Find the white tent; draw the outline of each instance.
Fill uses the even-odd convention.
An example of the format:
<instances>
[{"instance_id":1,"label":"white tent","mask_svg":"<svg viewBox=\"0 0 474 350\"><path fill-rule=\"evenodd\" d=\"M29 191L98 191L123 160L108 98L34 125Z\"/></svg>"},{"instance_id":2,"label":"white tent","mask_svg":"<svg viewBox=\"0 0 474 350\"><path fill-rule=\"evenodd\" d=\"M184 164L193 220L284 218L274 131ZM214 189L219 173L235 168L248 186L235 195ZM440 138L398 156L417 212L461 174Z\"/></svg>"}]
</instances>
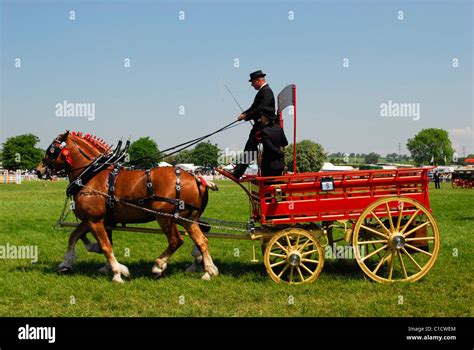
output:
<instances>
[{"instance_id":1,"label":"white tent","mask_svg":"<svg viewBox=\"0 0 474 350\"><path fill-rule=\"evenodd\" d=\"M164 162L161 162L157 165L160 167L165 167L172 166L172 165L168 163L163 161Z\"/></svg>"},{"instance_id":2,"label":"white tent","mask_svg":"<svg viewBox=\"0 0 474 350\"><path fill-rule=\"evenodd\" d=\"M340 166L334 165L331 163L328 162L324 163L322 168L321 171L347 171L356 170L351 166Z\"/></svg>"},{"instance_id":3,"label":"white tent","mask_svg":"<svg viewBox=\"0 0 474 350\"><path fill-rule=\"evenodd\" d=\"M186 171L193 171L197 168L196 167L194 164L190 163L184 163L182 164L177 164L176 167Z\"/></svg>"}]
</instances>

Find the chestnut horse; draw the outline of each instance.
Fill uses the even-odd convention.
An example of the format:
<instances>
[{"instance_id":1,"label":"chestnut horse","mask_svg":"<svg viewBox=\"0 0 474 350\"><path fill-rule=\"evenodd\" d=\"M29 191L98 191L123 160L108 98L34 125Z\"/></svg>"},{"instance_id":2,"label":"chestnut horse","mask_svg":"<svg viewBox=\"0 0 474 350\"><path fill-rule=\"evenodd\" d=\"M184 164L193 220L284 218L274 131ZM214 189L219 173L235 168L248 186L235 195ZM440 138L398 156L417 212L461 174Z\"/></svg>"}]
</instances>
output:
<instances>
[{"instance_id":1,"label":"chestnut horse","mask_svg":"<svg viewBox=\"0 0 474 350\"><path fill-rule=\"evenodd\" d=\"M168 238L168 247L155 261L152 272L155 277L162 276L173 253L185 242L177 227L177 222L185 229L194 242L201 254L193 254L198 262L202 261L205 273L202 277L205 281L219 274L209 252L208 242L197 221L205 208L208 198L208 189L217 190L217 186L211 182L206 182L184 171L180 175L180 203L186 203L180 208L178 220L173 216L178 210L173 202L176 198L177 176L175 167L151 168L148 179L152 185L153 196L147 200L147 175L145 170L133 170L121 169L116 178L114 196L118 199L112 208L108 206L109 174L114 166L108 166L87 182L74 196L74 213L81 223L70 235L67 253L59 268L62 272L72 270L75 245L81 238L89 251L103 252L107 259L107 267L113 272L113 282L123 283L122 276L129 276L128 268L117 261L113 251L110 227L117 223L143 223L156 220ZM38 178L47 177L54 173L65 172L71 184L90 163L103 153L109 153L107 145L102 141L92 136L67 131L56 138L48 148L43 159L37 168ZM86 236L90 231L98 241L99 246L90 243ZM137 204L150 211L144 210L128 205L124 201Z\"/></svg>"}]
</instances>

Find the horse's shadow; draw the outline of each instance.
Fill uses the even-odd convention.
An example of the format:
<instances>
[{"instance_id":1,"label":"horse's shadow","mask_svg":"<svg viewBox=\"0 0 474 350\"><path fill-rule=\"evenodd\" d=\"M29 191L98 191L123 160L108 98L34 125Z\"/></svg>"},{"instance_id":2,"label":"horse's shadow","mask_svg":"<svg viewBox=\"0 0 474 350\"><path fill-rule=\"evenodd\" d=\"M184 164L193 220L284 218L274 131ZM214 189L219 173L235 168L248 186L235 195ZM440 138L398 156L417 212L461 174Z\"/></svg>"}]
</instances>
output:
<instances>
[{"instance_id":1,"label":"horse's shadow","mask_svg":"<svg viewBox=\"0 0 474 350\"><path fill-rule=\"evenodd\" d=\"M264 281L269 278L265 269L262 257L258 262L242 261L221 261L215 258L215 263L219 270L221 276L229 276L233 278L254 281ZM344 277L351 280L360 280L364 278L364 274L354 260L326 260L323 268L322 275L338 277ZM141 260L136 261L124 262L131 274L131 279L154 279L151 270L153 266L153 261ZM93 278L105 275L98 270L105 265L94 261L78 261L74 265L73 275L86 276ZM185 271L192 261L179 260L181 261L171 261L163 277L170 276L175 276L183 274L190 276L201 276L203 272L190 273ZM46 274L57 273L59 262L48 262L41 265L40 269Z\"/></svg>"},{"instance_id":2,"label":"horse's shadow","mask_svg":"<svg viewBox=\"0 0 474 350\"><path fill-rule=\"evenodd\" d=\"M260 275L265 276L265 268L262 264L235 262L226 262L215 259L215 263L219 270L220 274L237 278L247 275L254 277ZM98 270L105 265L94 261L81 261L74 263L72 272L61 274L66 276L71 275L87 276L91 277L104 276ZM140 261L122 262L128 267L132 279L141 278L154 279L151 270L153 266L153 261L139 260ZM190 266L193 261L172 261L168 263L168 267L163 277L181 274L194 275L200 276L204 273L203 269L195 273L185 272L186 268ZM39 268L44 274L58 273L59 262L48 262L42 264ZM25 267L17 267L17 269L25 270Z\"/></svg>"}]
</instances>

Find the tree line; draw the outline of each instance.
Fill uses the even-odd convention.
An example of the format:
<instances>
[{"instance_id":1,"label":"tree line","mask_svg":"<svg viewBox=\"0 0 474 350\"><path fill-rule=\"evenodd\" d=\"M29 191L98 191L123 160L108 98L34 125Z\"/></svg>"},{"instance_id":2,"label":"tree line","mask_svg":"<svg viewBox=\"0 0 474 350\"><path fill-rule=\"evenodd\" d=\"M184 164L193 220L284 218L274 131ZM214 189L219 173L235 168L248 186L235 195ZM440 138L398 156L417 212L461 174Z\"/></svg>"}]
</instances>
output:
<instances>
[{"instance_id":1,"label":"tree line","mask_svg":"<svg viewBox=\"0 0 474 350\"><path fill-rule=\"evenodd\" d=\"M139 167L152 167L163 161L174 165L182 163L191 163L210 168L218 166L218 160L221 152L217 144L209 142L201 142L191 149L187 149L173 155L162 154L154 140L149 137L141 137L132 143L129 149L129 162ZM412 138L408 139L406 146L412 155L405 155L401 157L396 153L387 154L385 158L389 162L402 161L410 161L417 165L431 164L444 165L457 163L462 164L463 158L457 158L446 130L432 128L422 130ZM11 170L20 169L34 169L44 156L45 151L36 147L40 140L34 134L24 134L8 138L3 145L3 150L0 154L3 168ZM324 150L323 146L310 140L302 140L297 143L297 172L319 171L325 161L332 160L336 163L351 163L351 159L358 157L364 159L365 164L376 164L382 156L374 152L367 154L346 154L339 152L328 155ZM288 169L293 169L293 147L291 143L286 149L285 159ZM474 157L471 153L468 158Z\"/></svg>"}]
</instances>

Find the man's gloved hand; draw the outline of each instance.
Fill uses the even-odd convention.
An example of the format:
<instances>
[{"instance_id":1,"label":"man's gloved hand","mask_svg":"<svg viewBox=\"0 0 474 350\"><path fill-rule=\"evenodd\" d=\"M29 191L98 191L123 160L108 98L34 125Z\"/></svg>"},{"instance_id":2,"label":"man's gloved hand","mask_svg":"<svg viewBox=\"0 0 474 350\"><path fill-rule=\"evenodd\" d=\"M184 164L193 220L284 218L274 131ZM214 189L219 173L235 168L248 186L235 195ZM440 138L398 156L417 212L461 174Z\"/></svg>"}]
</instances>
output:
<instances>
[{"instance_id":1,"label":"man's gloved hand","mask_svg":"<svg viewBox=\"0 0 474 350\"><path fill-rule=\"evenodd\" d=\"M237 119L237 120L241 121L239 120L244 120L246 116L245 113L242 113L242 115L241 113Z\"/></svg>"}]
</instances>

